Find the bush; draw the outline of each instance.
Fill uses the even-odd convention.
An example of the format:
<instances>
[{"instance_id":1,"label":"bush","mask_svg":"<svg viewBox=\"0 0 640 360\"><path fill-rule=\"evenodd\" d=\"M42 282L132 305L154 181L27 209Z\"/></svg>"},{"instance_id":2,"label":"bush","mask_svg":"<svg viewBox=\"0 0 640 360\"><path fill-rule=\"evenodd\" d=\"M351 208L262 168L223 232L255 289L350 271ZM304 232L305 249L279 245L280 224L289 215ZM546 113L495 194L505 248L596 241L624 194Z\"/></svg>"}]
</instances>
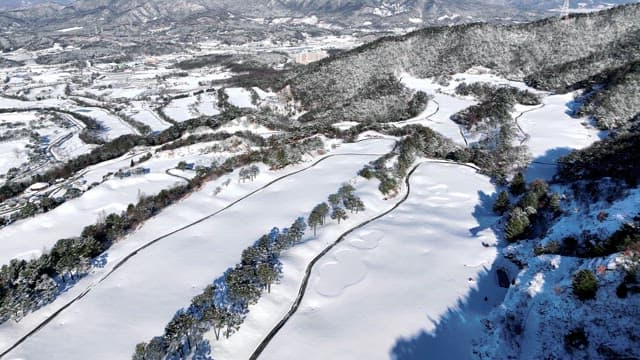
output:
<instances>
[{"instance_id":1,"label":"bush","mask_svg":"<svg viewBox=\"0 0 640 360\"><path fill-rule=\"evenodd\" d=\"M564 338L564 342L565 348L569 351L576 349L584 349L588 346L589 342L586 334L583 328L575 328L568 333Z\"/></svg>"},{"instance_id":2,"label":"bush","mask_svg":"<svg viewBox=\"0 0 640 360\"><path fill-rule=\"evenodd\" d=\"M597 280L593 272L589 270L584 269L577 272L574 278L572 285L573 289L573 293L581 300L586 300L595 298L598 286L597 284Z\"/></svg>"}]
</instances>

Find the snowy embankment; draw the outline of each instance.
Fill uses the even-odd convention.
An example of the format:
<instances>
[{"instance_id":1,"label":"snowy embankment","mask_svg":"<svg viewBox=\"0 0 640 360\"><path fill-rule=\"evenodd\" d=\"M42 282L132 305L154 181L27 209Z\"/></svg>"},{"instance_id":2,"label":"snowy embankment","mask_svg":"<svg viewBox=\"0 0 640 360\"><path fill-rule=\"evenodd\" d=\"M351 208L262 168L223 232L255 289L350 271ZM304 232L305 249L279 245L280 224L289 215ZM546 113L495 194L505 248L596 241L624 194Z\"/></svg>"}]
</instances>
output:
<instances>
[{"instance_id":1,"label":"snowy embankment","mask_svg":"<svg viewBox=\"0 0 640 360\"><path fill-rule=\"evenodd\" d=\"M376 159L379 155L347 155L352 153L361 154L381 154L389 151L395 142L388 140L374 140L353 144L345 144L334 152L345 156L330 157L309 169L278 181L214 216L167 237L138 252L106 279L98 281L121 260L141 246L181 227L213 213L276 178L309 165L305 164L274 172L263 168L255 182L237 183L237 172L207 184L199 191L147 221L140 229L112 247L106 255L104 268L97 269L52 304L28 316L18 324L10 323L0 326L0 343L5 349L43 321L52 313L89 288L89 292L10 353L7 358L121 359L130 357L136 344L161 333L177 309L187 305L192 297L239 260L242 250L274 226L286 226L295 218L305 214L315 205L353 176L367 162Z\"/></svg>"},{"instance_id":2,"label":"snowy embankment","mask_svg":"<svg viewBox=\"0 0 640 360\"><path fill-rule=\"evenodd\" d=\"M479 195L492 193L494 188L489 179L466 167L450 164L425 163L413 174L411 180L411 193L408 200L390 214L356 231L318 262L311 274L306 295L297 311L260 356L265 359L303 358L316 359L369 359L388 358L398 340L415 336L421 332L432 333L449 310L455 313L471 292L476 290L478 278L496 275L488 272L497 256L495 247L483 247L482 243L493 244L497 240L489 226L496 220L480 203ZM278 303L296 293L304 259L287 256L284 263L286 277L281 288L274 286L274 295L268 295L252 310L245 324L261 330L242 330L219 350L213 347L218 359L242 359L248 357L242 349L255 344L255 333L263 333L289 308ZM472 304L479 309L476 318L466 319L473 325L455 335L460 339L470 337L478 328L479 317L488 311L500 297L494 281L492 286L481 289L489 301ZM447 353L434 354L433 357L447 357ZM276 289L288 296L275 293ZM305 255L301 248L299 257Z\"/></svg>"}]
</instances>

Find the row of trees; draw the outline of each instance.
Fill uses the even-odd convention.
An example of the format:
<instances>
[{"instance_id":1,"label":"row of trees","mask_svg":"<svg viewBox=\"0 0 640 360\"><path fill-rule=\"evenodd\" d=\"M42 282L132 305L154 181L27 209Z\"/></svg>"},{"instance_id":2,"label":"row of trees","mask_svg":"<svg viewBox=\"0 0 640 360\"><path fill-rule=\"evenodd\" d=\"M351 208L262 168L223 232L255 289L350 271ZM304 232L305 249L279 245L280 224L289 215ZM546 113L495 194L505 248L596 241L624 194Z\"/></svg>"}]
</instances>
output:
<instances>
[{"instance_id":1,"label":"row of trees","mask_svg":"<svg viewBox=\"0 0 640 360\"><path fill-rule=\"evenodd\" d=\"M15 259L0 268L0 323L12 318L17 319L51 302L60 292L73 285L78 278L84 276L91 266L92 260L110 247L115 241L134 229L144 221L184 196L195 186L195 182L165 190L154 196L142 196L136 205L130 204L126 210L120 214L112 213L99 220L94 224L85 227L79 237L58 240L51 250L38 258L28 261Z\"/></svg>"},{"instance_id":2,"label":"row of trees","mask_svg":"<svg viewBox=\"0 0 640 360\"><path fill-rule=\"evenodd\" d=\"M164 334L153 338L147 343L138 344L133 355L134 360L182 359L192 356L206 355L210 350L210 343L203 338L204 333L212 331L217 340L222 336L228 337L238 330L245 318L249 305L256 303L265 291L270 292L272 284L277 283L281 276L282 269L280 259L281 253L300 243L307 228L304 218L300 217L295 220L289 228L279 229L275 227L268 233L260 237L257 242L242 252L241 261L223 275L205 288L202 293L193 298L189 307L179 310L165 328ZM314 229L314 237L317 226L325 223L327 215L334 218L336 211L344 213L337 220L346 218L345 209L355 212L364 211L364 204L354 193L355 189L351 185L345 184L336 193L329 195L328 201L333 209L330 215L330 209L325 201L313 208L309 216L308 225Z\"/></svg>"},{"instance_id":3,"label":"row of trees","mask_svg":"<svg viewBox=\"0 0 640 360\"><path fill-rule=\"evenodd\" d=\"M446 159L455 159L457 151L465 151L454 144L451 140L447 139L435 132L431 129L420 125L413 125L389 131L387 132L391 135L404 137L398 141L394 149L389 153L384 155L362 169L358 174L368 179L377 178L380 182L379 189L383 195L389 195L397 191L400 179L404 178L417 157L422 157ZM387 163L395 158L395 163L391 166Z\"/></svg>"},{"instance_id":4,"label":"row of trees","mask_svg":"<svg viewBox=\"0 0 640 360\"><path fill-rule=\"evenodd\" d=\"M254 164L248 167L242 168L239 171L239 182L244 182L247 180L253 181L259 174L260 170L258 166Z\"/></svg>"},{"instance_id":5,"label":"row of trees","mask_svg":"<svg viewBox=\"0 0 640 360\"><path fill-rule=\"evenodd\" d=\"M328 200L330 206L325 202L319 204L314 207L309 216L307 221L310 227L313 228L314 236L316 235L317 227L324 225L328 216L339 223L348 218L346 210L349 210L352 214L366 210L364 204L360 198L354 194L355 189L350 184L344 184L336 193L329 195Z\"/></svg>"},{"instance_id":6,"label":"row of trees","mask_svg":"<svg viewBox=\"0 0 640 360\"><path fill-rule=\"evenodd\" d=\"M199 189L203 183L231 172L236 169L257 161L266 161L277 148L286 147L307 149L322 144L322 140L303 140L299 146L289 138L280 138L271 142L266 149L254 151L229 158L221 165L214 164L209 168L201 169L193 179L186 184L162 191L155 196L142 196L136 205L130 204L126 211L119 214L113 213L106 216L95 224L85 227L79 237L71 239L61 239L54 247L60 256L53 256L51 252L31 261L15 260L0 269L0 323L10 318L20 318L25 314L47 304L57 296L61 290L73 285L76 278L84 276L91 260L106 250L116 241L148 219L194 190ZM76 245L57 247L58 243L67 244L70 240ZM134 142L140 137L128 136L120 140L129 139ZM283 161L280 166L284 166L292 164ZM49 286L53 280L56 286ZM34 288L42 291L34 292ZM58 262L58 258L65 260Z\"/></svg>"}]
</instances>

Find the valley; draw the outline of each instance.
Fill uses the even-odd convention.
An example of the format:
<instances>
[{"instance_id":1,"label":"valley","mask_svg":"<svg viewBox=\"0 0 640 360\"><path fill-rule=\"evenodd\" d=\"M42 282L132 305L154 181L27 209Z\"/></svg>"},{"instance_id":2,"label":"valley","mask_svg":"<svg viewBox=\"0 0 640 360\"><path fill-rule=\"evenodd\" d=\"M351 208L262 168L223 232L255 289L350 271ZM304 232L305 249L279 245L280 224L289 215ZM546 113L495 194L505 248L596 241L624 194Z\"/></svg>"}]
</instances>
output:
<instances>
[{"instance_id":1,"label":"valley","mask_svg":"<svg viewBox=\"0 0 640 360\"><path fill-rule=\"evenodd\" d=\"M0 359L380 359L637 358L640 329L633 320L640 310L638 156L640 5L611 7L595 1L583 4L569 16L530 21L557 10L550 5L494 4L495 16L458 4L425 3L371 1L299 5L284 2L250 8L223 0L220 9L203 0L168 8L159 0L143 1L138 8L117 0L101 7L88 0L78 0L70 5L48 4L28 8L43 16L39 27L24 9L0 10L0 48L0 245Z\"/></svg>"}]
</instances>

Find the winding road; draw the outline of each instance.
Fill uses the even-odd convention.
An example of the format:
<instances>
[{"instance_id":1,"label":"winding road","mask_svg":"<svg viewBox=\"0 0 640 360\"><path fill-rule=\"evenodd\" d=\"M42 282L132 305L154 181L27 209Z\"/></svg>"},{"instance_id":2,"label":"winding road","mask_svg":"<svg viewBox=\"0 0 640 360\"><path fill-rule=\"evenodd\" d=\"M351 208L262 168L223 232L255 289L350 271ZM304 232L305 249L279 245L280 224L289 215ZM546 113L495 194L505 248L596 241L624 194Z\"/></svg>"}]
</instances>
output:
<instances>
[{"instance_id":1,"label":"winding road","mask_svg":"<svg viewBox=\"0 0 640 360\"><path fill-rule=\"evenodd\" d=\"M177 233L184 231L213 217L231 208L246 199L266 189L272 185L282 180L310 169L330 158L345 156L381 156L385 154L373 153L343 153L341 154L333 154L325 156L317 160L308 166L279 177L273 180L253 191L241 197L222 208L216 211L177 229L156 238L142 245L117 262L110 271L109 271L98 280L88 286L86 289L63 305L49 316L38 324L30 331L0 353L0 358L4 357L35 334L42 329L64 311L84 297L95 287L110 277L119 269L134 257L146 249L163 240ZM366 139L361 141L373 140L371 139Z\"/></svg>"},{"instance_id":2,"label":"winding road","mask_svg":"<svg viewBox=\"0 0 640 360\"><path fill-rule=\"evenodd\" d=\"M303 279L296 297L289 310L285 315L272 329L256 348L249 359L252 360L257 360L271 341L297 311L306 293L308 282L312 271L317 262L332 250L336 246L345 240L346 237L355 231L373 222L382 218L395 210L409 198L411 191L410 179L414 172L422 165L426 163L445 163L454 164L471 168L478 171L478 168L469 164L465 164L442 160L425 160L413 166L405 178L405 184L407 189L404 195L393 207L382 213L359 224L343 233L332 243L310 261L305 270Z\"/></svg>"}]
</instances>

